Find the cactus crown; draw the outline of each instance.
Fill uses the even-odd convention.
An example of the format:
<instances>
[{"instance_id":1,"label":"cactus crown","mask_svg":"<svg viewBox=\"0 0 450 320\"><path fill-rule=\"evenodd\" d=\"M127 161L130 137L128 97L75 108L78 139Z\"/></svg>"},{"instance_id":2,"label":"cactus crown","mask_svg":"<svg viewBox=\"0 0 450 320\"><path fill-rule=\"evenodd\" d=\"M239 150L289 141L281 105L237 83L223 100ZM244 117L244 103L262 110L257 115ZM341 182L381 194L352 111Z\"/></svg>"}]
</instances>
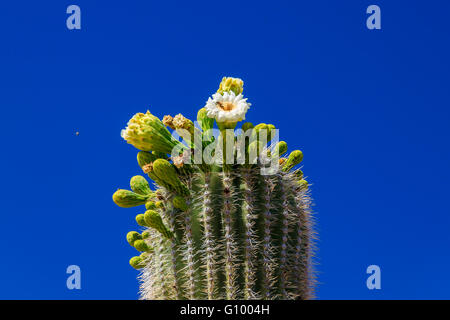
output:
<instances>
[{"instance_id":1,"label":"cactus crown","mask_svg":"<svg viewBox=\"0 0 450 320\"><path fill-rule=\"evenodd\" d=\"M174 117L166 115L162 121L149 112L135 114L121 136L139 150L137 160L139 167L154 183L154 191L143 176L132 176L130 183L131 191L120 189L114 193L113 200L118 206L127 208L145 205L145 209L135 217L137 224L143 228L141 233L133 230L126 235L127 242L141 253L130 260L130 265L141 271L141 299L308 299L313 297L315 284L313 265L314 234L308 185L301 170L295 167L304 159L301 150L294 150L285 158L279 158L289 150L286 141L270 141L277 136L275 125L244 123L239 130L234 131L238 122L244 119L250 105L243 97L243 80L225 77L220 84L219 89L197 113L198 126L180 114ZM168 128L177 132L182 141L174 138ZM219 129L217 136L212 133L215 121Z\"/></svg>"}]
</instances>

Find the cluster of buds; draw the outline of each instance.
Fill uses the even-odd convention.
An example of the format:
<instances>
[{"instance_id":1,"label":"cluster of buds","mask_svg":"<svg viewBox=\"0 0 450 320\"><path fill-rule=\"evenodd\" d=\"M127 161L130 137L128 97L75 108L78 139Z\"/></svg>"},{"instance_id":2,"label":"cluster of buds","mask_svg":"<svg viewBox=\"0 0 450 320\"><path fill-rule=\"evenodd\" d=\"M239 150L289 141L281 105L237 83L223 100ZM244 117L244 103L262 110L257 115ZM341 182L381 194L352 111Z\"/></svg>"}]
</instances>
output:
<instances>
[{"instance_id":1,"label":"cluster of buds","mask_svg":"<svg viewBox=\"0 0 450 320\"><path fill-rule=\"evenodd\" d=\"M180 143L173 138L171 134L166 128L159 118L153 115L148 111L145 113L138 113L132 117L127 126L121 133L121 136L129 143L140 150L147 151L151 151L168 154Z\"/></svg>"}]
</instances>

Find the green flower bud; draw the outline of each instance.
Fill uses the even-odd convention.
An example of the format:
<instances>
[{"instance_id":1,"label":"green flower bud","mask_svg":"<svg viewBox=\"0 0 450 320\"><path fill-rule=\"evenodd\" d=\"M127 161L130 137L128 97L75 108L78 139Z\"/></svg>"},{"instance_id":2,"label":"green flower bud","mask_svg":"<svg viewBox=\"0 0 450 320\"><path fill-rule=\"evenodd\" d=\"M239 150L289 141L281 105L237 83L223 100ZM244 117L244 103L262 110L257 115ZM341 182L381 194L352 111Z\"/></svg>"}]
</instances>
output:
<instances>
[{"instance_id":1,"label":"green flower bud","mask_svg":"<svg viewBox=\"0 0 450 320\"><path fill-rule=\"evenodd\" d=\"M128 232L126 237L128 242L131 246L134 246L134 242L137 240L141 240L142 238L142 237L138 232L134 231L129 231L131 232Z\"/></svg>"},{"instance_id":2,"label":"green flower bud","mask_svg":"<svg viewBox=\"0 0 450 320\"><path fill-rule=\"evenodd\" d=\"M142 252L144 253L141 253L139 257L141 258L142 263L146 263L145 262L150 256L151 255L147 252Z\"/></svg>"},{"instance_id":3,"label":"green flower bud","mask_svg":"<svg viewBox=\"0 0 450 320\"><path fill-rule=\"evenodd\" d=\"M305 180L303 179L299 181L298 184L301 190L308 189L308 182Z\"/></svg>"},{"instance_id":4,"label":"green flower bud","mask_svg":"<svg viewBox=\"0 0 450 320\"><path fill-rule=\"evenodd\" d=\"M165 153L171 153L172 149L180 143L172 137L170 133L164 125L158 118L153 116L148 110L146 114L140 113L135 114L129 122L126 129L122 130L121 135L128 143L143 151L148 151L152 150Z\"/></svg>"},{"instance_id":5,"label":"green flower bud","mask_svg":"<svg viewBox=\"0 0 450 320\"><path fill-rule=\"evenodd\" d=\"M152 154L158 158L168 159L168 158L167 154L161 152L153 151L152 150Z\"/></svg>"},{"instance_id":6,"label":"green flower bud","mask_svg":"<svg viewBox=\"0 0 450 320\"><path fill-rule=\"evenodd\" d=\"M169 239L172 238L172 233L167 228L164 224L161 217L158 212L157 212L153 210L149 210L144 214L146 223L148 226L153 228L160 232L162 235Z\"/></svg>"},{"instance_id":7,"label":"green flower bud","mask_svg":"<svg viewBox=\"0 0 450 320\"><path fill-rule=\"evenodd\" d=\"M153 162L148 164L147 164L142 167L143 172L147 174L149 177L150 178L159 185L171 191L172 191L176 190L172 186L162 179L159 178L155 173L153 167ZM164 159L163 159L163 160L167 161Z\"/></svg>"},{"instance_id":8,"label":"green flower bud","mask_svg":"<svg viewBox=\"0 0 450 320\"><path fill-rule=\"evenodd\" d=\"M175 196L173 199L173 203L174 207L179 209L183 211L187 211L188 209L188 207L184 198L185 197L179 196Z\"/></svg>"},{"instance_id":9,"label":"green flower bud","mask_svg":"<svg viewBox=\"0 0 450 320\"><path fill-rule=\"evenodd\" d=\"M263 141L263 138L265 138L265 142L267 143L272 140L275 134L275 126L271 124L260 123L254 127L254 131L252 136L252 140L258 139L259 141Z\"/></svg>"},{"instance_id":10,"label":"green flower bud","mask_svg":"<svg viewBox=\"0 0 450 320\"><path fill-rule=\"evenodd\" d=\"M303 155L301 151L300 150L296 150L292 152L291 152L285 164L284 163L283 171L287 172L288 171L298 164L303 160Z\"/></svg>"},{"instance_id":11,"label":"green flower bud","mask_svg":"<svg viewBox=\"0 0 450 320\"><path fill-rule=\"evenodd\" d=\"M262 129L267 129L267 124L263 123L259 123L261 124L256 124L258 125L254 126L253 130L254 128L255 132L257 132Z\"/></svg>"},{"instance_id":12,"label":"green flower bud","mask_svg":"<svg viewBox=\"0 0 450 320\"><path fill-rule=\"evenodd\" d=\"M279 157L286 153L287 151L287 143L284 141L279 141L275 146L272 153L272 157Z\"/></svg>"},{"instance_id":13,"label":"green flower bud","mask_svg":"<svg viewBox=\"0 0 450 320\"><path fill-rule=\"evenodd\" d=\"M145 205L146 209L147 210L151 210L156 209L156 207L155 202L151 201L147 201Z\"/></svg>"},{"instance_id":14,"label":"green flower bud","mask_svg":"<svg viewBox=\"0 0 450 320\"><path fill-rule=\"evenodd\" d=\"M298 169L299 170L295 170L293 173L298 180L299 181L303 179L303 174L302 170Z\"/></svg>"},{"instance_id":15,"label":"green flower bud","mask_svg":"<svg viewBox=\"0 0 450 320\"><path fill-rule=\"evenodd\" d=\"M232 91L236 94L236 96L243 92L243 84L244 84L242 80L238 78L227 77L223 77L218 90L217 92L221 94L225 92Z\"/></svg>"},{"instance_id":16,"label":"green flower bud","mask_svg":"<svg viewBox=\"0 0 450 320\"><path fill-rule=\"evenodd\" d=\"M142 235L142 239L148 239L150 236L150 232L148 231L143 231L141 237Z\"/></svg>"},{"instance_id":17,"label":"green flower bud","mask_svg":"<svg viewBox=\"0 0 450 320\"><path fill-rule=\"evenodd\" d=\"M155 204L155 208L161 209L164 208L164 202L162 201L156 201Z\"/></svg>"},{"instance_id":18,"label":"green flower bud","mask_svg":"<svg viewBox=\"0 0 450 320\"><path fill-rule=\"evenodd\" d=\"M141 226L147 226L146 221L145 223L145 218L144 214L138 214L135 219L136 219L137 224Z\"/></svg>"},{"instance_id":19,"label":"green flower bud","mask_svg":"<svg viewBox=\"0 0 450 320\"><path fill-rule=\"evenodd\" d=\"M157 156L153 154L148 152L140 151L137 155L137 160L140 167L143 168L144 166L149 164L156 160L158 158Z\"/></svg>"},{"instance_id":20,"label":"green flower bud","mask_svg":"<svg viewBox=\"0 0 450 320\"><path fill-rule=\"evenodd\" d=\"M138 270L139 269L143 268L144 266L142 262L143 262L141 257L137 256L136 256L134 257L133 257L129 260L129 264L134 268Z\"/></svg>"},{"instance_id":21,"label":"green flower bud","mask_svg":"<svg viewBox=\"0 0 450 320\"><path fill-rule=\"evenodd\" d=\"M268 129L267 124L263 123L261 123L252 128L254 129L251 136L251 141L256 141L262 140L262 136L263 136L261 132L265 132L266 142L265 140L266 144L269 140L268 137Z\"/></svg>"},{"instance_id":22,"label":"green flower bud","mask_svg":"<svg viewBox=\"0 0 450 320\"><path fill-rule=\"evenodd\" d=\"M248 131L249 130L254 128L253 124L249 122L246 122L242 124L242 130L244 133Z\"/></svg>"},{"instance_id":23,"label":"green flower bud","mask_svg":"<svg viewBox=\"0 0 450 320\"><path fill-rule=\"evenodd\" d=\"M138 175L133 177L132 177L130 181L130 186L132 190L136 193L143 195L150 195L153 193L152 192L147 181L144 177Z\"/></svg>"},{"instance_id":24,"label":"green flower bud","mask_svg":"<svg viewBox=\"0 0 450 320\"><path fill-rule=\"evenodd\" d=\"M174 166L165 159L158 159L153 162L153 171L159 179L167 183L173 187L176 191L182 195L185 195L189 193L189 191L185 185L183 185L178 177L177 172Z\"/></svg>"},{"instance_id":25,"label":"green flower bud","mask_svg":"<svg viewBox=\"0 0 450 320\"><path fill-rule=\"evenodd\" d=\"M213 128L214 122L214 118L209 118L207 115L207 113L206 108L202 108L198 111L197 116L197 120L201 126L203 133L204 134Z\"/></svg>"},{"instance_id":26,"label":"green flower bud","mask_svg":"<svg viewBox=\"0 0 450 320\"><path fill-rule=\"evenodd\" d=\"M152 248L144 241L146 240L139 239L141 240L137 240L134 242L134 246L138 251L143 252L148 252L152 251Z\"/></svg>"},{"instance_id":27,"label":"green flower bud","mask_svg":"<svg viewBox=\"0 0 450 320\"><path fill-rule=\"evenodd\" d=\"M248 158L249 164L256 164L257 162L257 160L260 154L259 146L259 142L258 141L254 141L250 143L248 147Z\"/></svg>"},{"instance_id":28,"label":"green flower bud","mask_svg":"<svg viewBox=\"0 0 450 320\"><path fill-rule=\"evenodd\" d=\"M113 200L119 207L128 208L137 206L145 204L148 198L148 195L144 195L138 194L128 190L118 189L113 195Z\"/></svg>"},{"instance_id":29,"label":"green flower bud","mask_svg":"<svg viewBox=\"0 0 450 320\"><path fill-rule=\"evenodd\" d=\"M267 141L271 141L275 134L275 130L276 130L275 126L271 124L268 124L267 127L268 132L267 133Z\"/></svg>"}]
</instances>

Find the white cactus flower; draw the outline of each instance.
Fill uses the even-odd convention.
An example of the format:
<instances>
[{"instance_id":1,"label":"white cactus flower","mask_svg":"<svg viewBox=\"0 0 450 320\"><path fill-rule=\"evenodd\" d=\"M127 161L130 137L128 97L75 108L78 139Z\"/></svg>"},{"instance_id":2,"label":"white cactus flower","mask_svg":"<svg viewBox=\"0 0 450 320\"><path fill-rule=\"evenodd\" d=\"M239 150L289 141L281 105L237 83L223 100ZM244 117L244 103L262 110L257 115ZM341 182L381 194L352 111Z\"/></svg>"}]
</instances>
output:
<instances>
[{"instance_id":1,"label":"white cactus flower","mask_svg":"<svg viewBox=\"0 0 450 320\"><path fill-rule=\"evenodd\" d=\"M205 108L207 112L207 116L211 118L215 118L218 123L223 122L237 122L245 119L245 115L249 108L251 104L247 102L247 98L244 99L242 93L236 96L233 91L229 91L222 94L218 93L213 94L212 98L209 98L206 104Z\"/></svg>"}]
</instances>

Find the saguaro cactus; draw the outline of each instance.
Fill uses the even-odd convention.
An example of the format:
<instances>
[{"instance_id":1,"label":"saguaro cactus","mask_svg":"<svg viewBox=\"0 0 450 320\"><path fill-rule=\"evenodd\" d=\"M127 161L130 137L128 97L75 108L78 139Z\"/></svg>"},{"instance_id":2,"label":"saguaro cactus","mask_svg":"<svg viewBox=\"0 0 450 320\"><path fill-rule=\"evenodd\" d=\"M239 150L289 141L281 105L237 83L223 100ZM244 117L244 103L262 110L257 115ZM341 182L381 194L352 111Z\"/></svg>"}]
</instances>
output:
<instances>
[{"instance_id":1,"label":"saguaro cactus","mask_svg":"<svg viewBox=\"0 0 450 320\"><path fill-rule=\"evenodd\" d=\"M143 176L134 176L130 182L131 191L118 189L113 196L114 202L122 208L145 206L135 219L141 230L129 232L126 237L128 243L142 253L130 259L131 266L140 270L140 293L142 299L310 299L314 294L313 246L315 237L311 213L308 185L301 170L295 168L303 159L302 151L294 150L285 158L281 157L288 149L285 141L274 141L277 131L273 125L264 123L254 126L248 122L242 124L240 130L236 130L237 123L243 120L250 105L243 97L243 81L235 78L223 78L218 90L198 112L197 125L180 114L174 117L166 115L162 121L149 112L135 114L121 136L139 150L136 158L141 169L154 183L154 191ZM217 123L218 130L212 127Z\"/></svg>"}]
</instances>

